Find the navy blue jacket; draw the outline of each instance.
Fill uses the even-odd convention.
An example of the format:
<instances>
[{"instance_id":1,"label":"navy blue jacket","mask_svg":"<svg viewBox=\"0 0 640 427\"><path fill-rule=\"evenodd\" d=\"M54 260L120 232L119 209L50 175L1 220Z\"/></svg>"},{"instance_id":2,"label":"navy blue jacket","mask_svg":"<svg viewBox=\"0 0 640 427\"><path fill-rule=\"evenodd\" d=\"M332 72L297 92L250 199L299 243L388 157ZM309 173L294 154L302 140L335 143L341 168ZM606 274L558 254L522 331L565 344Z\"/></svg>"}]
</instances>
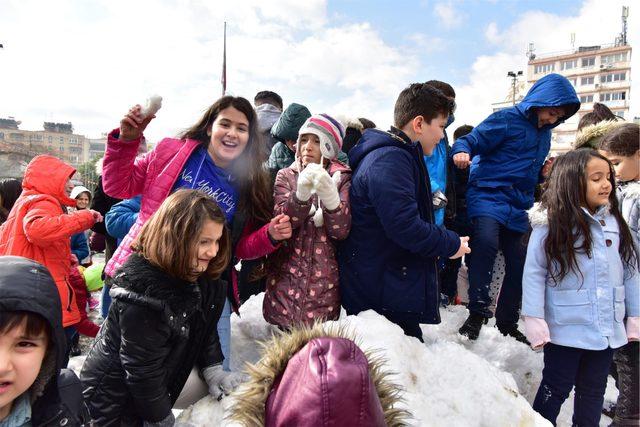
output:
<instances>
[{"instance_id":1,"label":"navy blue jacket","mask_svg":"<svg viewBox=\"0 0 640 427\"><path fill-rule=\"evenodd\" d=\"M341 245L338 257L342 303L349 314L372 309L397 321L423 323L439 323L439 290L436 257L448 257L456 253L461 242L456 234L434 224L431 191L428 174L423 161L423 152L419 143L411 142L405 134L396 129L386 132L369 128L355 147L350 150L349 158L353 171L350 193L352 224L350 235Z\"/></svg>"},{"instance_id":2,"label":"navy blue jacket","mask_svg":"<svg viewBox=\"0 0 640 427\"><path fill-rule=\"evenodd\" d=\"M451 156L461 152L469 153L473 159L467 190L467 205L469 218L484 216L492 217L509 229L525 233L528 229L527 209L533 207L535 187L539 181L540 172L550 148L551 130L578 111L580 103L575 91L569 80L559 74L549 74L536 82L519 105L501 110L492 114L469 133L456 141L451 151ZM541 107L557 107L565 106L568 113L553 125L548 125L538 128L538 119L535 109Z\"/></svg>"}]
</instances>

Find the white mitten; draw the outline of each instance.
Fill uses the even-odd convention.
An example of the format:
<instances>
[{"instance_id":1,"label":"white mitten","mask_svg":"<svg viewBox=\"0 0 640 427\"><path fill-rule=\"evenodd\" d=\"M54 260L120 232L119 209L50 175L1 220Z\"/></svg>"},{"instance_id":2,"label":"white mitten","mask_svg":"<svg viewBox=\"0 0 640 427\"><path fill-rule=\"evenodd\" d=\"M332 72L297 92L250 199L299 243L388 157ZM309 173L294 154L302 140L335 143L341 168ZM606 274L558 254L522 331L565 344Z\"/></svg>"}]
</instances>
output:
<instances>
[{"instance_id":1,"label":"white mitten","mask_svg":"<svg viewBox=\"0 0 640 427\"><path fill-rule=\"evenodd\" d=\"M626 321L626 328L627 336L629 341L640 341L640 317L628 317Z\"/></svg>"},{"instance_id":2,"label":"white mitten","mask_svg":"<svg viewBox=\"0 0 640 427\"><path fill-rule=\"evenodd\" d=\"M225 395L229 394L237 388L241 384L247 381L247 375L241 372L230 372L224 371L222 365L211 366L206 368L201 372L209 388L209 394L219 400Z\"/></svg>"},{"instance_id":3,"label":"white mitten","mask_svg":"<svg viewBox=\"0 0 640 427\"><path fill-rule=\"evenodd\" d=\"M157 111L161 108L162 104L162 97L158 95L152 95L147 99L146 104L141 110L140 112L144 119L145 118L151 116L157 113Z\"/></svg>"},{"instance_id":4,"label":"white mitten","mask_svg":"<svg viewBox=\"0 0 640 427\"><path fill-rule=\"evenodd\" d=\"M340 199L337 186L331 177L325 169L321 169L316 172L316 192L318 196L328 210L335 210L340 205Z\"/></svg>"},{"instance_id":5,"label":"white mitten","mask_svg":"<svg viewBox=\"0 0 640 427\"><path fill-rule=\"evenodd\" d=\"M530 343L531 347L536 350L541 348L550 341L550 334L547 322L543 319L534 317L525 316L524 320L525 326L525 334Z\"/></svg>"},{"instance_id":6,"label":"white mitten","mask_svg":"<svg viewBox=\"0 0 640 427\"><path fill-rule=\"evenodd\" d=\"M311 196L314 189L315 184L314 177L314 170L307 167L299 173L297 181L296 198L302 202L305 202L309 200Z\"/></svg>"}]
</instances>

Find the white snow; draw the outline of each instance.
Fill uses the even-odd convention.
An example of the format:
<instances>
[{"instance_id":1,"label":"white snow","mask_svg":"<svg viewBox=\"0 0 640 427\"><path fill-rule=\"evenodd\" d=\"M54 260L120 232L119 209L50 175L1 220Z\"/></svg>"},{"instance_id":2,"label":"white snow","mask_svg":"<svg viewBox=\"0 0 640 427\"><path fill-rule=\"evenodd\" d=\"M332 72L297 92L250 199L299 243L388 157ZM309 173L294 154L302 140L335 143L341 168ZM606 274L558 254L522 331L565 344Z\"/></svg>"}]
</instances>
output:
<instances>
[{"instance_id":1,"label":"white snow","mask_svg":"<svg viewBox=\"0 0 640 427\"><path fill-rule=\"evenodd\" d=\"M379 349L388 361L388 370L396 373L395 382L404 387L404 405L413 415L412 426L547 426L551 425L531 408L542 375L543 355L509 337L502 336L491 324L484 326L477 341L470 341L458 334L457 330L467 317L467 310L462 306L451 306L441 310L442 323L438 325L422 325L425 344L404 335L401 329L373 311L362 312L357 316L349 316L343 311L338 322L349 326L360 339L361 349ZM275 327L266 323L262 316L263 294L253 297L241 307L241 317L231 315L232 337L231 367L235 370L241 369L245 361L256 362L259 358L259 343L269 338ZM230 396L219 402L207 396L180 414L175 425L187 427L219 425L228 426L233 425L223 419L234 397ZM570 426L573 404L573 393L565 403L558 419L558 426ZM605 398L605 406L609 406L618 396L611 377ZM79 370L82 360L75 357L70 364ZM611 420L603 415L600 426L607 426Z\"/></svg>"}]
</instances>

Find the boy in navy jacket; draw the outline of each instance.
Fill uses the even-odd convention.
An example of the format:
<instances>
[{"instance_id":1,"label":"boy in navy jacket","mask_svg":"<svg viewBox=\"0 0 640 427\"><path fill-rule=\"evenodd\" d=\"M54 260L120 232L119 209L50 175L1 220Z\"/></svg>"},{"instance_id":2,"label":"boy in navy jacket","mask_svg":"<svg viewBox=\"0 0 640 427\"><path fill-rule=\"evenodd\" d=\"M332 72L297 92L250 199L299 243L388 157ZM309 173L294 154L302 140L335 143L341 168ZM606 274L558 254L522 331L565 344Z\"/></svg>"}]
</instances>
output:
<instances>
[{"instance_id":1,"label":"boy in navy jacket","mask_svg":"<svg viewBox=\"0 0 640 427\"><path fill-rule=\"evenodd\" d=\"M352 223L350 235L342 244L338 257L342 303L349 314L356 314L364 310L373 309L401 327L407 335L423 340L419 323L440 323L438 307L440 294L436 262L439 257L457 258L468 252L467 237L462 237L435 224L429 176L423 160L423 154L430 154L443 136L444 127L453 104L441 91L422 83L416 83L403 90L399 96L394 109L394 127L388 132L367 128L358 144L349 151L349 161L353 171L350 193Z\"/></svg>"},{"instance_id":2,"label":"boy in navy jacket","mask_svg":"<svg viewBox=\"0 0 640 427\"><path fill-rule=\"evenodd\" d=\"M526 343L526 338L517 328L522 290L522 277L527 248L522 239L528 230L527 210L533 206L535 185L540 181L540 172L550 148L551 130L579 111L580 103L575 91L569 80L559 74L549 74L536 82L518 105L495 112L486 119L469 134L457 140L452 148L451 155L456 166L463 169L471 164L467 195L468 216L474 226L471 247L473 254L469 260L469 316L458 332L473 340L477 339L481 328L491 316L489 290L493 266L498 249L502 249L505 259L505 275L496 311L496 325L500 332Z\"/></svg>"}]
</instances>

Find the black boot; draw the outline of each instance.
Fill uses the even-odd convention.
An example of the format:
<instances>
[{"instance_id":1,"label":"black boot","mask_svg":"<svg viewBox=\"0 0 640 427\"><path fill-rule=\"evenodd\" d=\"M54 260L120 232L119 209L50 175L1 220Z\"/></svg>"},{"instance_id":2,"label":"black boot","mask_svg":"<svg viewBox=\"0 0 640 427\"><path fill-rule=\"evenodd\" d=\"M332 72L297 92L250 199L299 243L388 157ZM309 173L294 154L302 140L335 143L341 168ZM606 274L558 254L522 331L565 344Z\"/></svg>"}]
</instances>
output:
<instances>
[{"instance_id":1,"label":"black boot","mask_svg":"<svg viewBox=\"0 0 640 427\"><path fill-rule=\"evenodd\" d=\"M469 316L465 322L459 330L460 334L467 337L471 340L475 340L478 338L481 327L488 322L488 318L476 313L470 312Z\"/></svg>"},{"instance_id":2,"label":"black boot","mask_svg":"<svg viewBox=\"0 0 640 427\"><path fill-rule=\"evenodd\" d=\"M522 332L519 331L517 323L516 324L504 325L496 325L501 334L505 336L510 336L514 338L518 341L526 345L530 345L530 343Z\"/></svg>"}]
</instances>

